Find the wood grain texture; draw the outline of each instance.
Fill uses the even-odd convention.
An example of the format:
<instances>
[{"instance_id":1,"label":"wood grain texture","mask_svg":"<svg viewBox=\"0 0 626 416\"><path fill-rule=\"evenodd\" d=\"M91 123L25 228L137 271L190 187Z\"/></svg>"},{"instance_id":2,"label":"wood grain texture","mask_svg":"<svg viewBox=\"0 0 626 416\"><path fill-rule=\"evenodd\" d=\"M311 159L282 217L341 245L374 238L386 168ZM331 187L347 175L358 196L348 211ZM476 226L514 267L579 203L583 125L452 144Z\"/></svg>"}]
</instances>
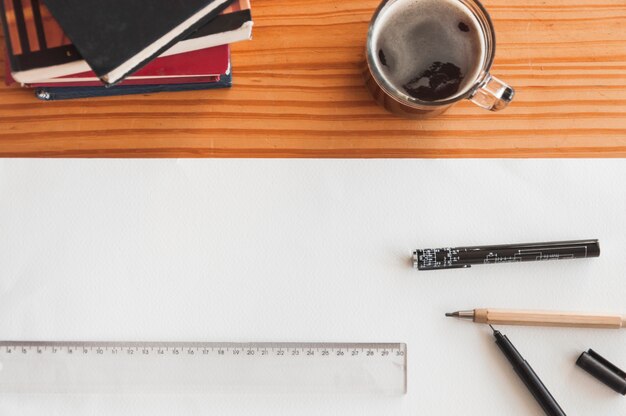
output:
<instances>
[{"instance_id":1,"label":"wood grain texture","mask_svg":"<svg viewBox=\"0 0 626 416\"><path fill-rule=\"evenodd\" d=\"M0 156L79 157L626 157L626 2L622 0L488 0L484 2L493 17L499 39L493 73L517 88L517 97L511 107L500 113L490 113L464 101L439 118L423 121L404 120L386 113L371 100L360 75L367 27L378 0L253 0L254 41L233 45L234 88L228 91L173 93L46 103L37 101L30 91L0 86Z\"/></svg>"}]
</instances>

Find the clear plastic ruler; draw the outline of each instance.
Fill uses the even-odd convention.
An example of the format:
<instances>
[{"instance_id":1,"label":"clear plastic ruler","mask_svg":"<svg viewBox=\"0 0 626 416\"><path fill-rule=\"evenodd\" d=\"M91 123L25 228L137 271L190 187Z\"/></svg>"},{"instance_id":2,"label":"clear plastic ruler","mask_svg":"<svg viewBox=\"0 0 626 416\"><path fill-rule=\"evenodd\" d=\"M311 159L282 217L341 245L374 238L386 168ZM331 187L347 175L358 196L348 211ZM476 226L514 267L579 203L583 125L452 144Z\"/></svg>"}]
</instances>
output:
<instances>
[{"instance_id":1,"label":"clear plastic ruler","mask_svg":"<svg viewBox=\"0 0 626 416\"><path fill-rule=\"evenodd\" d=\"M405 344L355 343L200 343L116 342L18 342L0 341L0 393L35 394L43 393L92 394L195 394L235 392L284 393L297 392L332 393L377 393L387 395L405 395L407 386L407 353Z\"/></svg>"}]
</instances>

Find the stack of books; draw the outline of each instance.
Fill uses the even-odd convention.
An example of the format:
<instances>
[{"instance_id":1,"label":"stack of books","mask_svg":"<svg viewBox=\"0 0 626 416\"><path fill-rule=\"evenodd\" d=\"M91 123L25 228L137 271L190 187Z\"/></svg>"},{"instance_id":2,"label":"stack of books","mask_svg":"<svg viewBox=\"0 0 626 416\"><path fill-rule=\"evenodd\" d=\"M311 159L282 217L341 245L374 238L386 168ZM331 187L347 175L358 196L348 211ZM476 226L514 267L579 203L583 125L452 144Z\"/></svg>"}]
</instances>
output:
<instances>
[{"instance_id":1,"label":"stack of books","mask_svg":"<svg viewBox=\"0 0 626 416\"><path fill-rule=\"evenodd\" d=\"M34 89L36 97L43 100L49 100L149 93L163 91L181 91L230 87L232 83L229 44L250 39L253 25L249 0L0 0L0 11L6 44L6 63L5 80L8 85L15 84Z\"/></svg>"}]
</instances>

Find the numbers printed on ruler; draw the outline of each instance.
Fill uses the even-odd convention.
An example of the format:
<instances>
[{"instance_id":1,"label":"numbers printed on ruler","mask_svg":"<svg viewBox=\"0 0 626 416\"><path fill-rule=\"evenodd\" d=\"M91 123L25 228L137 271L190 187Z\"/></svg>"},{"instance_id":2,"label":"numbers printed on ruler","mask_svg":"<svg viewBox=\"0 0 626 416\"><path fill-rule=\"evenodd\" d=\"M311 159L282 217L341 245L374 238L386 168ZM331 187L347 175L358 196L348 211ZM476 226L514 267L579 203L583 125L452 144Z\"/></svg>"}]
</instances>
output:
<instances>
[{"instance_id":1,"label":"numbers printed on ruler","mask_svg":"<svg viewBox=\"0 0 626 416\"><path fill-rule=\"evenodd\" d=\"M343 357L372 357L376 356L385 357L389 356L402 357L406 354L405 347L400 344L393 345L389 344L369 344L362 346L335 346L331 344L316 346L309 344L260 344L236 346L210 345L195 344L191 345L179 344L128 344L62 343L49 344L43 343L11 344L1 343L0 353L9 354L35 354L39 355L48 354L86 355L90 354L101 355L124 355L128 356L139 355L145 356L152 355L168 355L205 356L209 355L222 356L228 355L246 357L258 356L263 357L275 356L280 357L310 357L315 356L328 357L332 356Z\"/></svg>"},{"instance_id":2,"label":"numbers printed on ruler","mask_svg":"<svg viewBox=\"0 0 626 416\"><path fill-rule=\"evenodd\" d=\"M201 394L208 392L256 391L289 392L315 391L402 394L406 393L406 344L290 343L177 343L131 342L127 343L105 342L0 342L0 393L84 393L89 394L114 393L175 392Z\"/></svg>"}]
</instances>

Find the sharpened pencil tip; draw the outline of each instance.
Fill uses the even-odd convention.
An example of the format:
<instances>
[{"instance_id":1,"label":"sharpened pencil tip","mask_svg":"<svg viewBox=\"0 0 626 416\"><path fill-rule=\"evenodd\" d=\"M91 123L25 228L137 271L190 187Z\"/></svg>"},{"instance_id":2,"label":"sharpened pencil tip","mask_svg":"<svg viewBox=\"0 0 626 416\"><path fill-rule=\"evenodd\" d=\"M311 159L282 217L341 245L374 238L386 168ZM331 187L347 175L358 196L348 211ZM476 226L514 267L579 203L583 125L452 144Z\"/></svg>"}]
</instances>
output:
<instances>
[{"instance_id":1,"label":"sharpened pencil tip","mask_svg":"<svg viewBox=\"0 0 626 416\"><path fill-rule=\"evenodd\" d=\"M445 316L448 317L459 317L459 312L454 312L450 313L446 313Z\"/></svg>"}]
</instances>

